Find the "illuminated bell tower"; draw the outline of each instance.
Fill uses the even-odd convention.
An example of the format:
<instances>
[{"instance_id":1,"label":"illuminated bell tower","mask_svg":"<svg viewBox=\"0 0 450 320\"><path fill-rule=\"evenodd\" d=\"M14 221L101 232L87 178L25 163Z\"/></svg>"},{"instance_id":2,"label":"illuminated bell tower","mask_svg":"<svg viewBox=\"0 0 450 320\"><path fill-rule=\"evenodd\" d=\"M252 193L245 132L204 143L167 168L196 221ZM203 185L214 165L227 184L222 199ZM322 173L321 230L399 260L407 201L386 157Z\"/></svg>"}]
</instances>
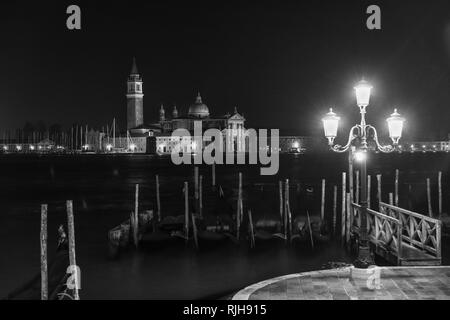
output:
<instances>
[{"instance_id":1,"label":"illuminated bell tower","mask_svg":"<svg viewBox=\"0 0 450 320\"><path fill-rule=\"evenodd\" d=\"M135 58L133 58L133 63L131 71L127 81L127 92L126 96L127 98L127 130L138 127L143 124L143 86L143 82L138 72Z\"/></svg>"}]
</instances>

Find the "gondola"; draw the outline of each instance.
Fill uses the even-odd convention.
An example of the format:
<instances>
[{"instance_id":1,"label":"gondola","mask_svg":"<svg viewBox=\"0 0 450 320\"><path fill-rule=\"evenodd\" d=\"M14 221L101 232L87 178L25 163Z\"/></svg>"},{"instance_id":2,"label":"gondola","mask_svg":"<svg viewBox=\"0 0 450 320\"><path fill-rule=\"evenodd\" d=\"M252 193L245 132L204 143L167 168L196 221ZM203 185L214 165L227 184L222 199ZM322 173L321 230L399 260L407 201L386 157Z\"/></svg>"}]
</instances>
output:
<instances>
[{"instance_id":1,"label":"gondola","mask_svg":"<svg viewBox=\"0 0 450 320\"><path fill-rule=\"evenodd\" d=\"M195 223L196 227L194 231L197 239L197 244L199 248L205 248L214 247L218 245L222 245L233 244L235 245L239 243L237 237L235 224L231 216L223 214L221 215L213 216L213 215L202 218L194 218Z\"/></svg>"},{"instance_id":2,"label":"gondola","mask_svg":"<svg viewBox=\"0 0 450 320\"><path fill-rule=\"evenodd\" d=\"M119 255L121 251L129 247L132 237L130 233L132 228L131 227L131 217L123 222L119 225L109 231L108 236L109 240L108 244L109 248L109 258L115 258ZM138 240L140 241L145 233L149 230L152 224L154 219L152 210L147 210L138 214L138 224L139 228L138 233Z\"/></svg>"},{"instance_id":3,"label":"gondola","mask_svg":"<svg viewBox=\"0 0 450 320\"><path fill-rule=\"evenodd\" d=\"M288 237L287 233L289 228L284 227L284 223L280 217L276 215L266 215L260 218L254 223L251 215L251 211L248 212L249 218L249 228L250 240L251 247L255 247L257 242L266 243L276 241L281 241L288 242Z\"/></svg>"},{"instance_id":4,"label":"gondola","mask_svg":"<svg viewBox=\"0 0 450 320\"><path fill-rule=\"evenodd\" d=\"M157 246L172 245L182 242L179 240L188 241L189 231L186 237L186 228L190 227L186 223L186 217L183 215L179 215L177 216L166 216L159 222L154 221L152 224L151 230L147 230L147 232L143 234L140 240L140 244L143 246Z\"/></svg>"}]
</instances>

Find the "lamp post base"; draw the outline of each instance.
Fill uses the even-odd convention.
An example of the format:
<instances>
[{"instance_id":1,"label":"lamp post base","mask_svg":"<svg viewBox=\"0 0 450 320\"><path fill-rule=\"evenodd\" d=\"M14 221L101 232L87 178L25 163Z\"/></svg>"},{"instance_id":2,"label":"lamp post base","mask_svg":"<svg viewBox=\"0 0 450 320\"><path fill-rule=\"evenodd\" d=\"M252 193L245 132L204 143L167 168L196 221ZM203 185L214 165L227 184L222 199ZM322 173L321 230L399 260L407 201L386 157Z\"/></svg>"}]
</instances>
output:
<instances>
[{"instance_id":1,"label":"lamp post base","mask_svg":"<svg viewBox=\"0 0 450 320\"><path fill-rule=\"evenodd\" d=\"M360 246L358 250L358 258L354 261L353 265L357 268L366 269L370 266L376 265L375 264L372 255L368 246Z\"/></svg>"}]
</instances>

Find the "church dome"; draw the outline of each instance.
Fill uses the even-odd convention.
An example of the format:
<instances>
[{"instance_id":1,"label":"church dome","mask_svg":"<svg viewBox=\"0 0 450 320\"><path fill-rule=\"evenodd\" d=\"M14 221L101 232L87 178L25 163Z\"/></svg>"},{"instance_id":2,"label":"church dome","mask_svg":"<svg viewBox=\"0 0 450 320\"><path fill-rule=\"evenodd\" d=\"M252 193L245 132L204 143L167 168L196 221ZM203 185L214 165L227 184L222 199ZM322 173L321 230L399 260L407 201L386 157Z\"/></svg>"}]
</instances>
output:
<instances>
[{"instance_id":1,"label":"church dome","mask_svg":"<svg viewBox=\"0 0 450 320\"><path fill-rule=\"evenodd\" d=\"M195 103L190 106L188 114L191 117L200 118L204 118L209 117L209 110L206 104L203 103L200 94L200 92L197 96Z\"/></svg>"}]
</instances>

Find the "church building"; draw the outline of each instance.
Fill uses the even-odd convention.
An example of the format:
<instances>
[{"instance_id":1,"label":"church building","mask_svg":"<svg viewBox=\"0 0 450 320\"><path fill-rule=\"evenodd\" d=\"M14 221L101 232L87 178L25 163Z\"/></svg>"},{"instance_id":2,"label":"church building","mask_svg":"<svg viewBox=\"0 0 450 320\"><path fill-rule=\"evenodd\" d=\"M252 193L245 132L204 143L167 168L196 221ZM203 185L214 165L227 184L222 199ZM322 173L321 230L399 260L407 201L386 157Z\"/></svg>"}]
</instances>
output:
<instances>
[{"instance_id":1,"label":"church building","mask_svg":"<svg viewBox=\"0 0 450 320\"><path fill-rule=\"evenodd\" d=\"M143 104L143 81L138 71L135 58L134 58L130 75L127 81L127 130L129 133L127 140L128 145L132 145L134 152L152 153L161 154L170 154L176 145L180 145L182 152L193 152L201 146L195 146L194 137L194 122L201 121L202 125L202 135L205 130L213 128L221 130L224 138L224 147L229 151L245 152L245 139L246 131L244 126L245 120L244 115L239 114L235 106L233 113L228 113L222 116L212 116L208 107L204 102L199 92L194 101L189 107L187 113L183 113L174 106L168 113L163 105L160 106L159 111L154 114L159 114L158 121L148 123L144 121ZM190 132L190 136L183 137L171 135L176 129L185 129ZM203 148L208 141L204 141Z\"/></svg>"}]
</instances>

